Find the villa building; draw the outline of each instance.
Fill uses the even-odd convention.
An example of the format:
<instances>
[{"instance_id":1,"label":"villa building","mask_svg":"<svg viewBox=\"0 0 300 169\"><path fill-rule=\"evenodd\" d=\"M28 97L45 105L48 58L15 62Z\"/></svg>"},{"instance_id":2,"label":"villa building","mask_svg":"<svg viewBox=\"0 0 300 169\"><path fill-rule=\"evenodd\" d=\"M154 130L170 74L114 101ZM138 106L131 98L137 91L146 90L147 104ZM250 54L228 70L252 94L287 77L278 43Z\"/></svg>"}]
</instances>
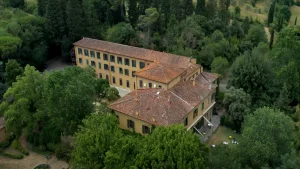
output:
<instances>
[{"instance_id":1,"label":"villa building","mask_svg":"<svg viewBox=\"0 0 300 169\"><path fill-rule=\"evenodd\" d=\"M203 125L207 125L211 119L213 108L215 104L215 94L217 85L216 81L219 75L204 72L202 67L196 63L195 59L182 56L135 47L88 38L84 38L74 43L74 50L76 58L76 65L83 68L89 65L95 68L98 77L108 80L111 85L127 89L131 92L108 106L114 110L119 120L119 128L131 130L142 134L146 134L151 132L153 126L167 126L173 124L183 124L188 130L192 129L198 131Z\"/></svg>"}]
</instances>

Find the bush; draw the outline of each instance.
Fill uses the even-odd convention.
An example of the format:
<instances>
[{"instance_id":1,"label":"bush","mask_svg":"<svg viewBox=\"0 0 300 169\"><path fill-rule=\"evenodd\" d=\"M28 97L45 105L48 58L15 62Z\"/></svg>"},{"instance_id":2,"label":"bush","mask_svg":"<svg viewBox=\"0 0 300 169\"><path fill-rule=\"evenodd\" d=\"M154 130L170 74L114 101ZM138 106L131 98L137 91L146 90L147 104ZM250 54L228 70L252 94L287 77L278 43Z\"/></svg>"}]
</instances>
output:
<instances>
[{"instance_id":1,"label":"bush","mask_svg":"<svg viewBox=\"0 0 300 169\"><path fill-rule=\"evenodd\" d=\"M0 143L0 148L5 148L9 147L10 143L9 141L5 141L5 142Z\"/></svg>"},{"instance_id":2,"label":"bush","mask_svg":"<svg viewBox=\"0 0 300 169\"><path fill-rule=\"evenodd\" d=\"M55 152L57 145L53 143L48 143L47 145L47 149L52 152Z\"/></svg>"},{"instance_id":3,"label":"bush","mask_svg":"<svg viewBox=\"0 0 300 169\"><path fill-rule=\"evenodd\" d=\"M71 147L65 144L60 144L56 146L55 153L57 158L60 159L64 160L69 161L71 156Z\"/></svg>"},{"instance_id":4,"label":"bush","mask_svg":"<svg viewBox=\"0 0 300 169\"><path fill-rule=\"evenodd\" d=\"M40 165L39 165L33 169L50 169L51 167L47 164L42 164Z\"/></svg>"},{"instance_id":5,"label":"bush","mask_svg":"<svg viewBox=\"0 0 300 169\"><path fill-rule=\"evenodd\" d=\"M251 10L252 8L253 7L249 4L246 4L246 10Z\"/></svg>"},{"instance_id":6,"label":"bush","mask_svg":"<svg viewBox=\"0 0 300 169\"><path fill-rule=\"evenodd\" d=\"M5 153L2 155L15 159L22 159L25 157L23 155L19 155L7 153Z\"/></svg>"},{"instance_id":7,"label":"bush","mask_svg":"<svg viewBox=\"0 0 300 169\"><path fill-rule=\"evenodd\" d=\"M29 155L29 152L24 149L21 145L19 141L16 139L12 142L12 147L17 150L23 154L27 156Z\"/></svg>"}]
</instances>

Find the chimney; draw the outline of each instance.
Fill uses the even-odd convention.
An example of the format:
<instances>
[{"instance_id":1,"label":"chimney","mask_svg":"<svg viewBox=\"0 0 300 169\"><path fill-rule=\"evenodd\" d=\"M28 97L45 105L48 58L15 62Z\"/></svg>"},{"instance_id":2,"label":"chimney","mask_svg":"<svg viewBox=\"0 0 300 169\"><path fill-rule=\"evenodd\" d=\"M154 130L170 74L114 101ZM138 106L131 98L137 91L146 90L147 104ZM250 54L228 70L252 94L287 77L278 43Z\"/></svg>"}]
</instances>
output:
<instances>
[{"instance_id":1,"label":"chimney","mask_svg":"<svg viewBox=\"0 0 300 169\"><path fill-rule=\"evenodd\" d=\"M137 94L137 90L135 90L135 101L138 102L139 101L138 98Z\"/></svg>"},{"instance_id":2,"label":"chimney","mask_svg":"<svg viewBox=\"0 0 300 169\"><path fill-rule=\"evenodd\" d=\"M196 84L195 79L193 79L192 85L195 86Z\"/></svg>"},{"instance_id":3,"label":"chimney","mask_svg":"<svg viewBox=\"0 0 300 169\"><path fill-rule=\"evenodd\" d=\"M137 110L136 112L136 116L139 116L139 114Z\"/></svg>"},{"instance_id":4,"label":"chimney","mask_svg":"<svg viewBox=\"0 0 300 169\"><path fill-rule=\"evenodd\" d=\"M209 86L209 90L211 90L212 86L210 82Z\"/></svg>"},{"instance_id":5,"label":"chimney","mask_svg":"<svg viewBox=\"0 0 300 169\"><path fill-rule=\"evenodd\" d=\"M170 99L171 97L170 95L168 98L168 103L171 103Z\"/></svg>"},{"instance_id":6,"label":"chimney","mask_svg":"<svg viewBox=\"0 0 300 169\"><path fill-rule=\"evenodd\" d=\"M156 122L154 117L152 117L152 122L156 123L154 122Z\"/></svg>"}]
</instances>

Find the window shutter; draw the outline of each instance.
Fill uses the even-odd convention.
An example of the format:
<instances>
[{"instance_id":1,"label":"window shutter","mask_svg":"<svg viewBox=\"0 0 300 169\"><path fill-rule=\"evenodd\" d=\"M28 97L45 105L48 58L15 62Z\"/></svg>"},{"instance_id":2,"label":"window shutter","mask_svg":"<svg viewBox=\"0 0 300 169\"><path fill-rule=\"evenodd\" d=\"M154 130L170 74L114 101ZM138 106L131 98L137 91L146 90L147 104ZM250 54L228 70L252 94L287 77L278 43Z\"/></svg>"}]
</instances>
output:
<instances>
[{"instance_id":1,"label":"window shutter","mask_svg":"<svg viewBox=\"0 0 300 169\"><path fill-rule=\"evenodd\" d=\"M145 133L145 127L146 126L142 125L142 133Z\"/></svg>"},{"instance_id":2,"label":"window shutter","mask_svg":"<svg viewBox=\"0 0 300 169\"><path fill-rule=\"evenodd\" d=\"M127 127L130 128L130 120L127 120Z\"/></svg>"},{"instance_id":3,"label":"window shutter","mask_svg":"<svg viewBox=\"0 0 300 169\"><path fill-rule=\"evenodd\" d=\"M134 121L132 121L132 127L134 130L135 126Z\"/></svg>"}]
</instances>

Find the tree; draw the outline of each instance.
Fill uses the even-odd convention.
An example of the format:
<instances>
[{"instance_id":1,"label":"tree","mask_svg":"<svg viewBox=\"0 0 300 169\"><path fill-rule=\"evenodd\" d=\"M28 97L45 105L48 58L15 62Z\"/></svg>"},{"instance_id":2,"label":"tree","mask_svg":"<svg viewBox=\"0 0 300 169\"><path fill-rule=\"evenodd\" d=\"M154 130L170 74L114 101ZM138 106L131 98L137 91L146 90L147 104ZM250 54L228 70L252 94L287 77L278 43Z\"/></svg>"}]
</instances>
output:
<instances>
[{"instance_id":1,"label":"tree","mask_svg":"<svg viewBox=\"0 0 300 169\"><path fill-rule=\"evenodd\" d=\"M211 65L211 71L215 73L222 74L226 73L224 71L228 68L229 64L227 59L223 57L218 57L214 58L214 59Z\"/></svg>"},{"instance_id":2,"label":"tree","mask_svg":"<svg viewBox=\"0 0 300 169\"><path fill-rule=\"evenodd\" d=\"M25 3L25 1L23 0L9 0L9 5L14 8L23 8Z\"/></svg>"},{"instance_id":3,"label":"tree","mask_svg":"<svg viewBox=\"0 0 300 169\"><path fill-rule=\"evenodd\" d=\"M299 50L300 41L298 35L300 32L300 28L296 26L297 27L288 27L284 29L280 32L276 42L271 52L270 57L272 60L273 66L272 64L273 69L277 76L278 81L281 85L286 84L287 90L291 91L289 97L292 101L300 101L300 77L299 58L300 48Z\"/></svg>"},{"instance_id":4,"label":"tree","mask_svg":"<svg viewBox=\"0 0 300 169\"><path fill-rule=\"evenodd\" d=\"M122 44L133 45L133 46L138 45L139 40L137 36L135 31L131 25L127 23L121 22L108 29L106 35L106 40L107 40L111 42L120 43Z\"/></svg>"},{"instance_id":5,"label":"tree","mask_svg":"<svg viewBox=\"0 0 300 169\"><path fill-rule=\"evenodd\" d=\"M16 77L22 74L24 70L23 69L19 63L15 60L8 60L8 62L7 62L5 67L6 77L6 82L11 85L12 83L16 81Z\"/></svg>"},{"instance_id":6,"label":"tree","mask_svg":"<svg viewBox=\"0 0 300 169\"><path fill-rule=\"evenodd\" d=\"M56 127L62 134L67 135L71 135L77 130L77 126L81 124L82 120L89 114L94 112L94 107L93 103L95 98L95 81L94 74L93 70L78 68L80 67L69 67L61 71L55 71L50 74L44 87L43 98L43 102L44 106L43 111L48 113L50 118L48 123L55 123Z\"/></svg>"},{"instance_id":7,"label":"tree","mask_svg":"<svg viewBox=\"0 0 300 169\"><path fill-rule=\"evenodd\" d=\"M67 26L69 31L68 32L69 38L72 40L70 41L75 41L80 39L84 33L84 26L83 11L81 6L79 2L79 0L70 0L67 2L66 11L66 20Z\"/></svg>"},{"instance_id":8,"label":"tree","mask_svg":"<svg viewBox=\"0 0 300 169\"><path fill-rule=\"evenodd\" d=\"M248 52L236 59L232 66L231 73L231 77L229 81L229 86L232 86L236 88L241 88L248 94L250 94L254 104L262 106L270 103L270 95L269 91L272 86L272 81L273 75L271 69L268 65L268 63L262 51L259 51L259 48L255 48L252 53Z\"/></svg>"},{"instance_id":9,"label":"tree","mask_svg":"<svg viewBox=\"0 0 300 169\"><path fill-rule=\"evenodd\" d=\"M181 2L183 2L183 8L184 6L183 13L184 18L186 18L188 16L192 15L194 13L194 9L193 0L186 0Z\"/></svg>"},{"instance_id":10,"label":"tree","mask_svg":"<svg viewBox=\"0 0 300 169\"><path fill-rule=\"evenodd\" d=\"M254 46L256 46L260 43L258 42L263 42L267 43L267 39L265 31L263 27L259 25L251 25L250 29L249 29L248 33L245 38L247 40L252 42Z\"/></svg>"},{"instance_id":11,"label":"tree","mask_svg":"<svg viewBox=\"0 0 300 169\"><path fill-rule=\"evenodd\" d=\"M296 168L300 166L300 158L299 153L297 153L295 149L291 149L293 150L289 153L281 156L281 164L282 162L281 166L276 168L277 169L292 169Z\"/></svg>"},{"instance_id":12,"label":"tree","mask_svg":"<svg viewBox=\"0 0 300 169\"><path fill-rule=\"evenodd\" d=\"M106 93L105 97L110 101L114 101L118 99L119 97L120 99L120 97L119 93L117 89L113 87L109 87L111 88L107 88L105 91L105 95Z\"/></svg>"},{"instance_id":13,"label":"tree","mask_svg":"<svg viewBox=\"0 0 300 169\"><path fill-rule=\"evenodd\" d=\"M217 1L215 0L209 0L206 5L206 10L205 8L206 16L207 18L211 19L215 18L217 11Z\"/></svg>"},{"instance_id":14,"label":"tree","mask_svg":"<svg viewBox=\"0 0 300 169\"><path fill-rule=\"evenodd\" d=\"M51 39L52 42L56 44L59 44L61 39L59 20L62 19L62 16L60 15L59 0L50 0L46 6L46 20L47 18L46 26L48 38Z\"/></svg>"},{"instance_id":15,"label":"tree","mask_svg":"<svg viewBox=\"0 0 300 169\"><path fill-rule=\"evenodd\" d=\"M273 22L275 9L275 4L277 3L273 2L270 7L268 14L268 20L267 21L268 25L267 23L268 27L269 27L272 22Z\"/></svg>"},{"instance_id":16,"label":"tree","mask_svg":"<svg viewBox=\"0 0 300 169\"><path fill-rule=\"evenodd\" d=\"M205 5L205 0L197 0L197 3L195 12L197 15L201 15L206 16L205 14L206 14L205 8L206 4Z\"/></svg>"},{"instance_id":17,"label":"tree","mask_svg":"<svg viewBox=\"0 0 300 169\"><path fill-rule=\"evenodd\" d=\"M194 168L203 169L207 167L207 158L208 148L199 141L199 137L195 134L189 131L187 133L186 129L181 125L173 125L166 127L156 127L152 134L144 138L139 153L136 157L136 167L139 168Z\"/></svg>"},{"instance_id":18,"label":"tree","mask_svg":"<svg viewBox=\"0 0 300 169\"><path fill-rule=\"evenodd\" d=\"M26 65L23 76L18 76L16 82L11 85L13 86L9 88L4 95L4 100L0 106L1 112L4 112L4 116L6 120L6 129L11 132L12 132L18 137L20 136L23 128L24 128L26 133L30 133L39 131L39 126L38 122L41 121L42 116L37 116L36 113L39 108L41 101L42 92L45 81L45 76L39 72L34 69L36 68Z\"/></svg>"},{"instance_id":19,"label":"tree","mask_svg":"<svg viewBox=\"0 0 300 169\"><path fill-rule=\"evenodd\" d=\"M128 18L130 23L132 27L135 27L137 23L138 17L138 11L137 4L137 0L129 0L128 5Z\"/></svg>"},{"instance_id":20,"label":"tree","mask_svg":"<svg viewBox=\"0 0 300 169\"><path fill-rule=\"evenodd\" d=\"M147 46L151 45L150 44L151 27L157 20L159 18L159 14L155 8L149 8L145 10L145 15L142 15L139 17L139 21L138 26L144 29L146 28L148 32L147 35Z\"/></svg>"},{"instance_id":21,"label":"tree","mask_svg":"<svg viewBox=\"0 0 300 169\"><path fill-rule=\"evenodd\" d=\"M238 18L240 15L241 10L239 6L237 6L234 8L235 14Z\"/></svg>"},{"instance_id":22,"label":"tree","mask_svg":"<svg viewBox=\"0 0 300 169\"><path fill-rule=\"evenodd\" d=\"M100 78L96 80L96 84L95 88L96 94L98 97L105 97L106 93L105 94L106 90L110 87L108 80L102 79Z\"/></svg>"},{"instance_id":23,"label":"tree","mask_svg":"<svg viewBox=\"0 0 300 169\"><path fill-rule=\"evenodd\" d=\"M104 161L106 157L106 164L108 160L105 153L111 154L110 147L115 145L119 143L119 139L123 137L121 131L118 127L118 119L114 115L104 112L101 114L93 114L89 116L83 120L83 124L75 135L75 146L72 152L71 166L75 168L84 168L88 169L101 168L105 168Z\"/></svg>"},{"instance_id":24,"label":"tree","mask_svg":"<svg viewBox=\"0 0 300 169\"><path fill-rule=\"evenodd\" d=\"M0 39L0 54L2 58L3 59L12 55L12 54L16 53L18 48L21 46L22 42L20 38L19 37L5 36L1 36Z\"/></svg>"},{"instance_id":25,"label":"tree","mask_svg":"<svg viewBox=\"0 0 300 169\"><path fill-rule=\"evenodd\" d=\"M297 25L297 18L296 16L294 23L294 25Z\"/></svg>"},{"instance_id":26,"label":"tree","mask_svg":"<svg viewBox=\"0 0 300 169\"><path fill-rule=\"evenodd\" d=\"M284 112L291 112L291 110L289 106L289 105L291 102L291 100L289 98L290 95L286 84L285 83L280 91L280 92L279 96L274 104L274 106Z\"/></svg>"},{"instance_id":27,"label":"tree","mask_svg":"<svg viewBox=\"0 0 300 169\"><path fill-rule=\"evenodd\" d=\"M257 168L268 165L273 166L278 166L278 162L281 154L289 153L290 152L292 137L294 129L294 125L292 120L282 112L266 107L257 109L252 115L247 116L243 125L243 134L242 132L243 139L240 145L242 156L244 163L249 165L250 167ZM276 131L273 130L276 129Z\"/></svg>"},{"instance_id":28,"label":"tree","mask_svg":"<svg viewBox=\"0 0 300 169\"><path fill-rule=\"evenodd\" d=\"M240 131L242 123L243 123L245 116L249 114L250 113L251 103L251 97L250 95L245 93L242 89L237 89L233 87L230 87L230 88L225 94L223 102L226 109L229 114L233 120L237 131Z\"/></svg>"},{"instance_id":29,"label":"tree","mask_svg":"<svg viewBox=\"0 0 300 169\"><path fill-rule=\"evenodd\" d=\"M209 168L212 169L242 169L242 167L240 161L240 157L238 156L238 152L237 148L233 147L229 147L221 144L222 145L219 145L214 148L212 148L209 154Z\"/></svg>"},{"instance_id":30,"label":"tree","mask_svg":"<svg viewBox=\"0 0 300 169\"><path fill-rule=\"evenodd\" d=\"M229 23L230 18L230 14L228 10L230 4L230 0L220 0L219 3L219 8L218 15L223 22L228 23Z\"/></svg>"},{"instance_id":31,"label":"tree","mask_svg":"<svg viewBox=\"0 0 300 169\"><path fill-rule=\"evenodd\" d=\"M245 18L243 21L241 26L244 32L244 34L247 34L250 27L250 21L248 16L246 17Z\"/></svg>"},{"instance_id":32,"label":"tree","mask_svg":"<svg viewBox=\"0 0 300 169\"><path fill-rule=\"evenodd\" d=\"M37 7L38 15L41 16L45 16L47 8L48 2L48 0L37 0Z\"/></svg>"}]
</instances>

